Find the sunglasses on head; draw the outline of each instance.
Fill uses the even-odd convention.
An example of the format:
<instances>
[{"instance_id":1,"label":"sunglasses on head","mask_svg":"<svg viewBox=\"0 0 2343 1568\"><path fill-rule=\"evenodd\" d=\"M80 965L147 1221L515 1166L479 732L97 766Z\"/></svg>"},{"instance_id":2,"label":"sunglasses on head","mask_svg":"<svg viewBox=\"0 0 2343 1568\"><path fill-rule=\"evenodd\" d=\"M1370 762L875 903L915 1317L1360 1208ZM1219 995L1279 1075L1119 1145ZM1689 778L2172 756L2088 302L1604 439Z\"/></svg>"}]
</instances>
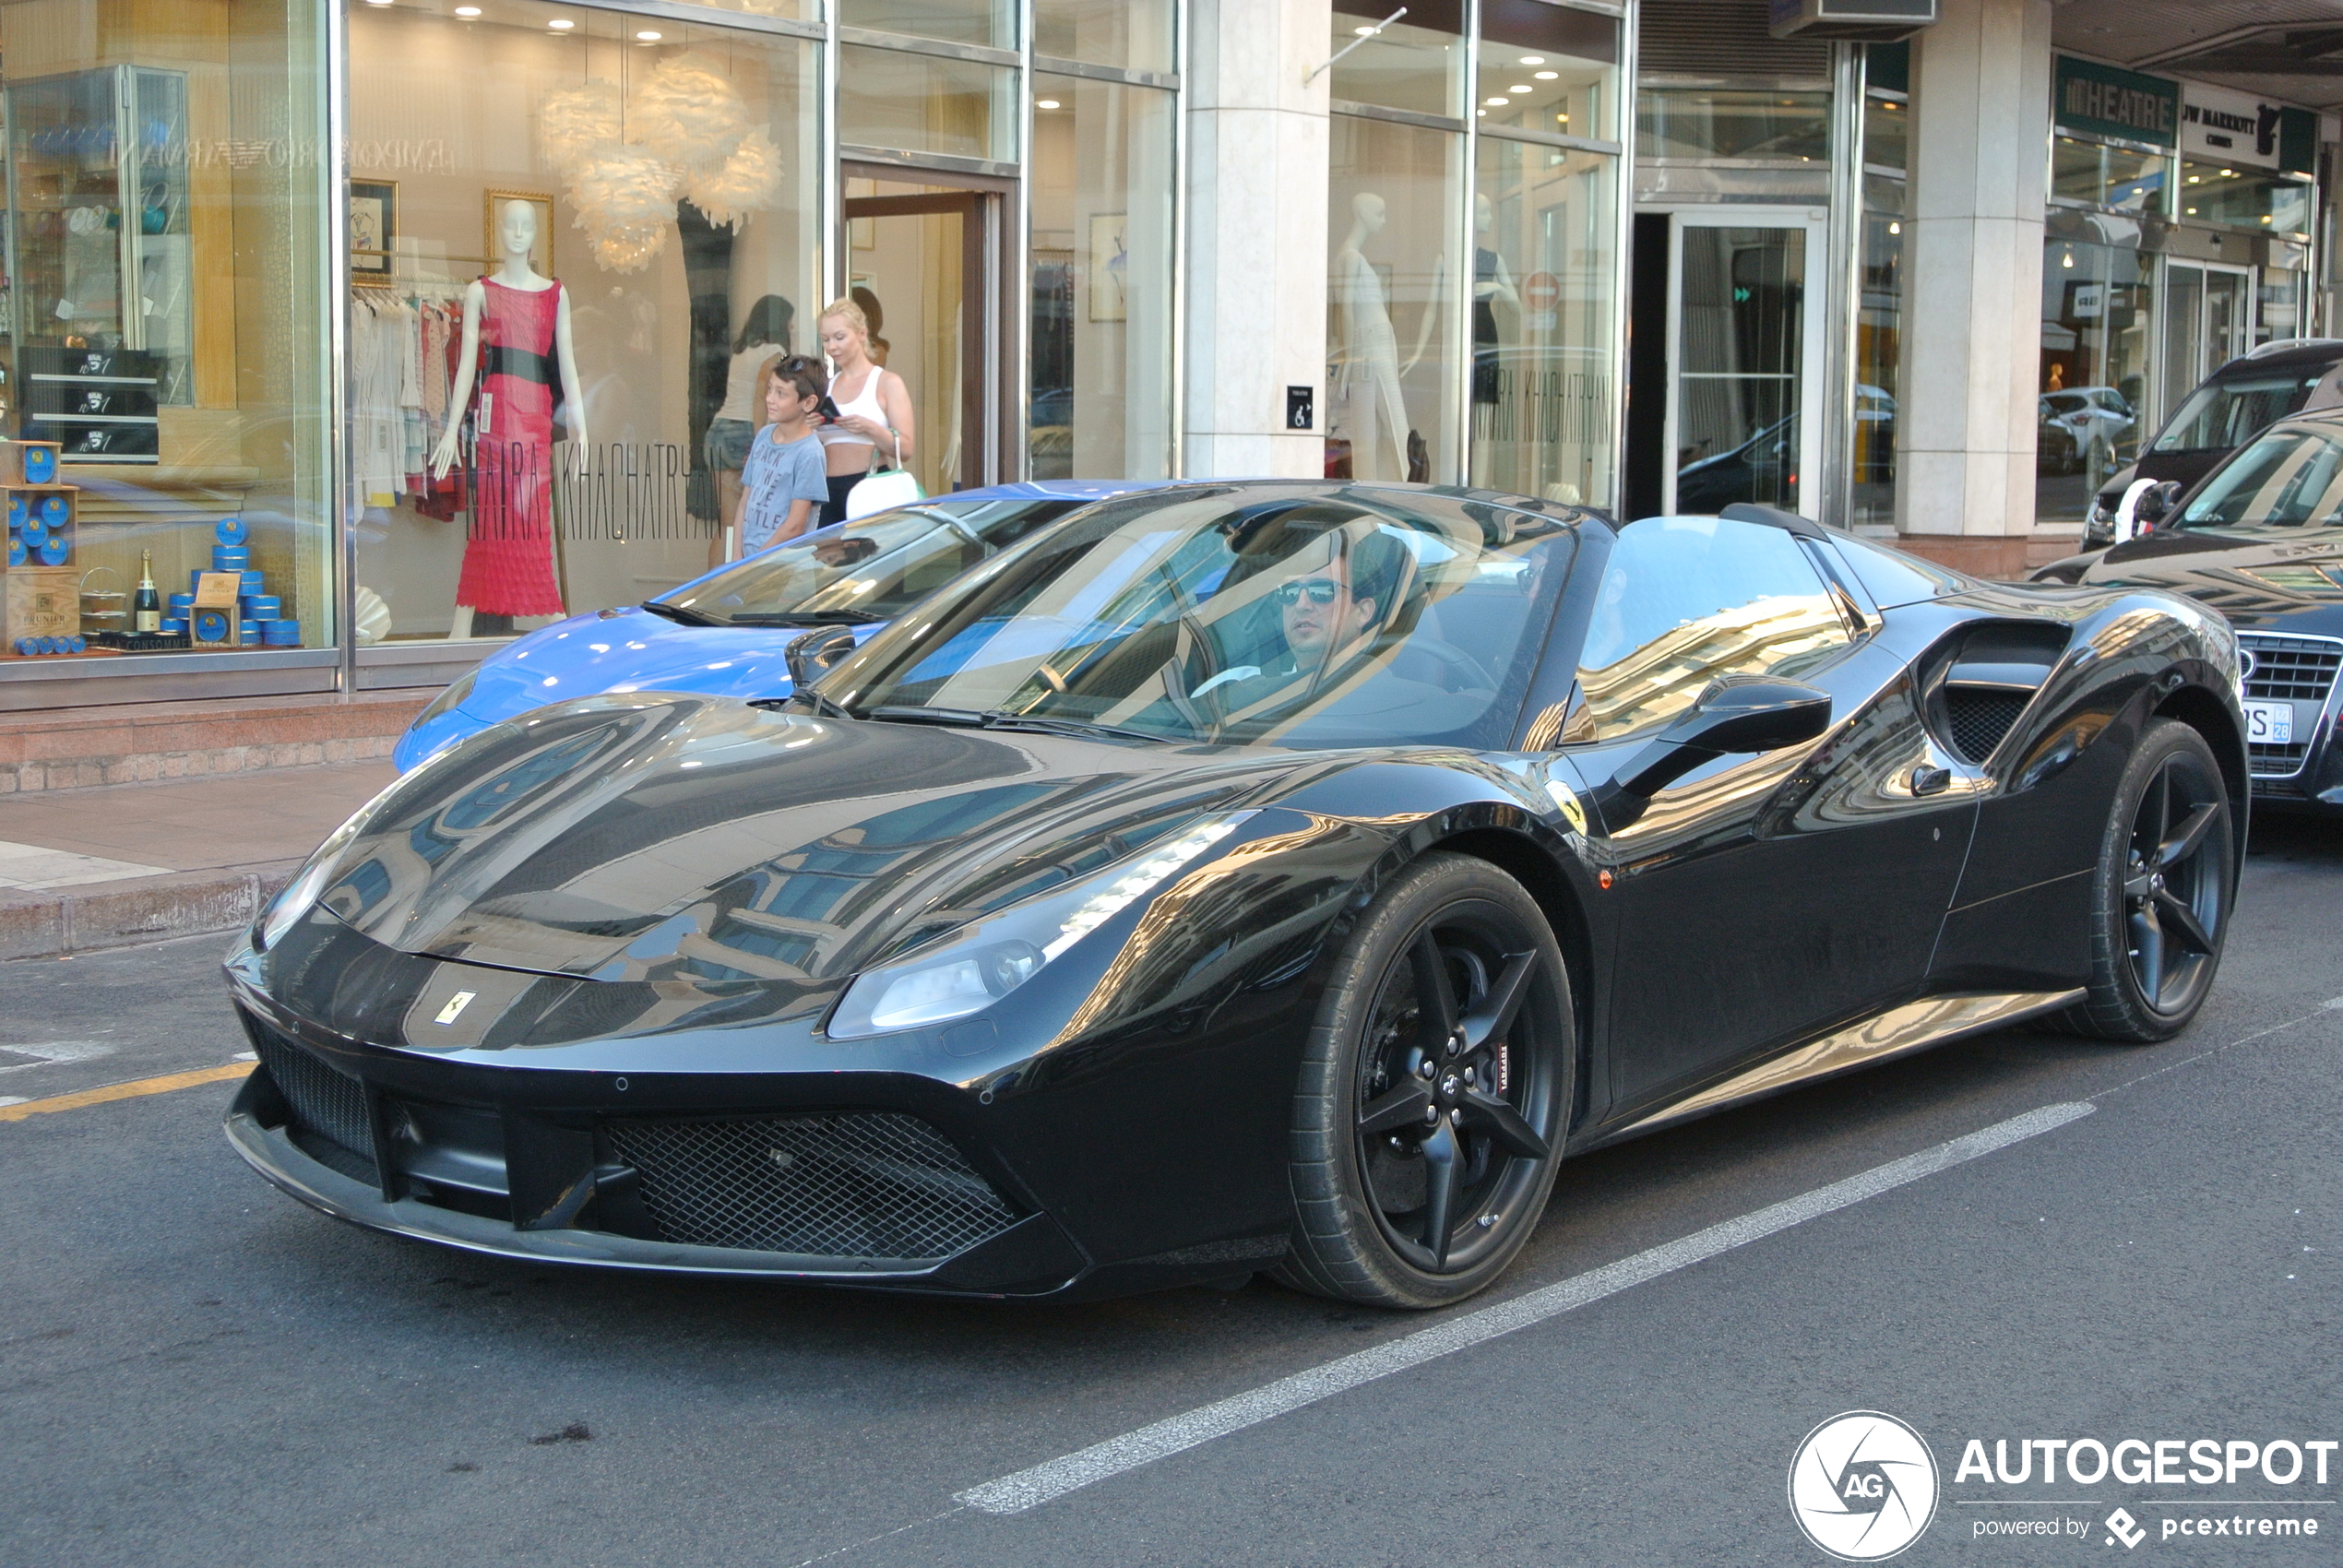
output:
<instances>
[{"instance_id":1,"label":"sunglasses on head","mask_svg":"<svg viewBox=\"0 0 2343 1568\"><path fill-rule=\"evenodd\" d=\"M1332 579L1314 578L1288 582L1279 585L1273 593L1279 605L1290 606L1300 603L1305 594L1314 604L1331 605L1343 592L1341 585Z\"/></svg>"}]
</instances>

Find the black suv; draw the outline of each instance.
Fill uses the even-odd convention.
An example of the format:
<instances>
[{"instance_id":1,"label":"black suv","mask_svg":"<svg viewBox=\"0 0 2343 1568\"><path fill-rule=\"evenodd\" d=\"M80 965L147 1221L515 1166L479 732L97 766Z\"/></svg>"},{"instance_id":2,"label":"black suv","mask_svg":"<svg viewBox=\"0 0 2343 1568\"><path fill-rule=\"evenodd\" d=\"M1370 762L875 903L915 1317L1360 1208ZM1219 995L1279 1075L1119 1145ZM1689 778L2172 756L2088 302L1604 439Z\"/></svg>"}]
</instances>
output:
<instances>
[{"instance_id":1,"label":"black suv","mask_svg":"<svg viewBox=\"0 0 2343 1568\"><path fill-rule=\"evenodd\" d=\"M2222 365L2194 390L2153 439L2142 445L2136 463L2115 471L2099 489L2086 524L2082 546L2087 552L2112 542L2116 510L2134 480L2174 481L2186 492L2232 451L2276 421L2300 411L2343 405L2343 339L2313 339L2275 340Z\"/></svg>"}]
</instances>

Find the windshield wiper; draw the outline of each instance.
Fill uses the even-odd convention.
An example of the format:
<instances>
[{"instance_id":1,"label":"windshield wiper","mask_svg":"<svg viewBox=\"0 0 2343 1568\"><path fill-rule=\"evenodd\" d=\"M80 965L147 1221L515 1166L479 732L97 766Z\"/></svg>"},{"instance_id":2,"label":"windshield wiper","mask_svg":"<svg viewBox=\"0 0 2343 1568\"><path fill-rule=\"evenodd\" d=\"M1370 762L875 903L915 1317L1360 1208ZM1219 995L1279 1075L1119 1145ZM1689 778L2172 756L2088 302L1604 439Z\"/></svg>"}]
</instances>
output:
<instances>
[{"instance_id":1,"label":"windshield wiper","mask_svg":"<svg viewBox=\"0 0 2343 1568\"><path fill-rule=\"evenodd\" d=\"M986 715L975 711L957 709L890 705L869 709L862 717L871 719L922 723L957 727L983 728Z\"/></svg>"},{"instance_id":2,"label":"windshield wiper","mask_svg":"<svg viewBox=\"0 0 2343 1568\"><path fill-rule=\"evenodd\" d=\"M1095 721L1050 716L1033 716L992 709L980 716L984 728L1087 736L1099 735L1160 742L1167 738L1160 733Z\"/></svg>"},{"instance_id":3,"label":"windshield wiper","mask_svg":"<svg viewBox=\"0 0 2343 1568\"><path fill-rule=\"evenodd\" d=\"M746 626L807 626L871 624L887 620L887 616L872 611L854 609L790 612L750 612L734 615L729 624Z\"/></svg>"},{"instance_id":4,"label":"windshield wiper","mask_svg":"<svg viewBox=\"0 0 2343 1568\"><path fill-rule=\"evenodd\" d=\"M784 710L795 704L803 703L815 716L857 720L862 717L838 701L809 688L801 688L786 697L754 699L747 703L750 707L778 711Z\"/></svg>"},{"instance_id":5,"label":"windshield wiper","mask_svg":"<svg viewBox=\"0 0 2343 1568\"><path fill-rule=\"evenodd\" d=\"M718 626L731 624L724 620L684 606L660 600L648 600L639 606L642 610L681 624L696 626Z\"/></svg>"}]
</instances>

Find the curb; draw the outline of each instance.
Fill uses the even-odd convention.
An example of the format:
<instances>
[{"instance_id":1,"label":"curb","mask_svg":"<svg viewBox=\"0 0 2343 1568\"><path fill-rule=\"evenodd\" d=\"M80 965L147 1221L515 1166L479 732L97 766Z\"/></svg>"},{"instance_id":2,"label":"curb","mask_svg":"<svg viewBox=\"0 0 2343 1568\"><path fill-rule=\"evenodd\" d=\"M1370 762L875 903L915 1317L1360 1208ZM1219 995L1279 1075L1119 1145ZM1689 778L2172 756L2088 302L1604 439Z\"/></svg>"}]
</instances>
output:
<instances>
[{"instance_id":1,"label":"curb","mask_svg":"<svg viewBox=\"0 0 2343 1568\"><path fill-rule=\"evenodd\" d=\"M179 873L71 888L0 897L0 960L61 956L208 932L238 930L253 921L267 900L291 880L303 861L290 860L255 866Z\"/></svg>"}]
</instances>

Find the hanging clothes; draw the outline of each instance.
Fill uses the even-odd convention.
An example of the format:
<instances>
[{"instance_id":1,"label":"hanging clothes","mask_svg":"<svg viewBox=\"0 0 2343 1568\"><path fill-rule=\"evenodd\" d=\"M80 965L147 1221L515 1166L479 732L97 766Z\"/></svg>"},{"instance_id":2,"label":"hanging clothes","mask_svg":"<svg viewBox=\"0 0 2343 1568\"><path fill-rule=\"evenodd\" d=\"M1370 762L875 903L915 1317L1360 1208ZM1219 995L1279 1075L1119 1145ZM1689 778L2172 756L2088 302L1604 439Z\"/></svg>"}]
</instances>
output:
<instances>
[{"instance_id":1,"label":"hanging clothes","mask_svg":"<svg viewBox=\"0 0 2343 1568\"><path fill-rule=\"evenodd\" d=\"M554 331L564 289L557 279L542 291L517 290L483 276L479 343L479 398L474 416L477 485L456 601L477 611L519 616L565 614L553 568L551 495L553 422L557 380Z\"/></svg>"}]
</instances>

